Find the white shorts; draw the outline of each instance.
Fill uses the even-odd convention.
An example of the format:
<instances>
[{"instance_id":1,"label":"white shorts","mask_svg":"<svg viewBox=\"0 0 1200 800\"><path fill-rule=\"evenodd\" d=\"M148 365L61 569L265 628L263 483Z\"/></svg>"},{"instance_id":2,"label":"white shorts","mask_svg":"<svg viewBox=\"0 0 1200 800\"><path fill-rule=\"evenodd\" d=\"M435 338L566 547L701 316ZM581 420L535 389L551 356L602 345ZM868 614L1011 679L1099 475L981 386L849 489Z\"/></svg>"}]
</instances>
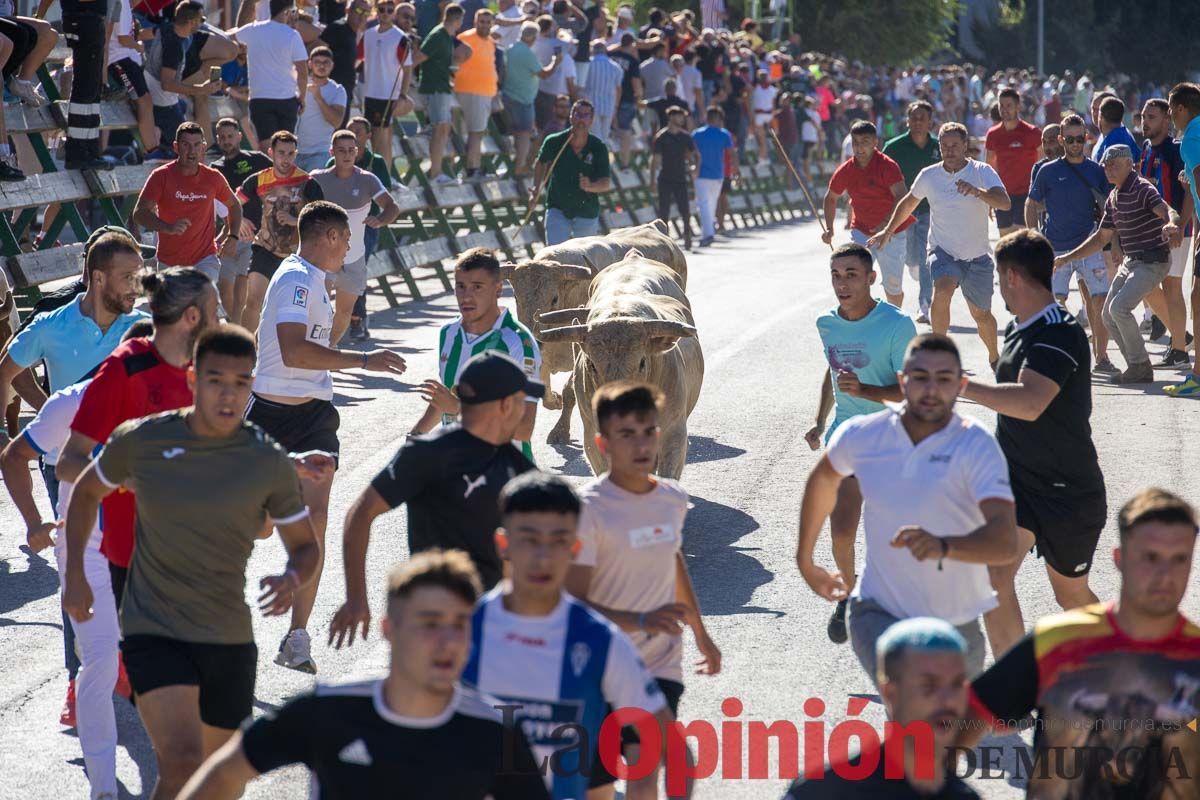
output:
<instances>
[{"instance_id":1,"label":"white shorts","mask_svg":"<svg viewBox=\"0 0 1200 800\"><path fill-rule=\"evenodd\" d=\"M1193 239L1190 237L1185 237L1179 247L1170 249L1170 257L1171 265L1168 276L1175 278L1182 278L1185 273L1190 255L1193 251Z\"/></svg>"},{"instance_id":2,"label":"white shorts","mask_svg":"<svg viewBox=\"0 0 1200 800\"><path fill-rule=\"evenodd\" d=\"M493 99L491 96L463 93L456 93L456 97L461 110L468 133L481 133L486 131L491 111Z\"/></svg>"}]
</instances>

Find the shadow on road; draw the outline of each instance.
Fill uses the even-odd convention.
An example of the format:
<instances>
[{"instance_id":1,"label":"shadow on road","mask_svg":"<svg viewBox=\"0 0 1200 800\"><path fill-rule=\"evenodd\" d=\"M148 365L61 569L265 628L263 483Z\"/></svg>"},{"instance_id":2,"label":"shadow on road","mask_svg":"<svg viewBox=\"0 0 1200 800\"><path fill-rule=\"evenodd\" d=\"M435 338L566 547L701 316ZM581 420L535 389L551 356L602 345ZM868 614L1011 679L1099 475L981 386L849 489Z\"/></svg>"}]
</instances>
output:
<instances>
[{"instance_id":1,"label":"shadow on road","mask_svg":"<svg viewBox=\"0 0 1200 800\"><path fill-rule=\"evenodd\" d=\"M560 474L576 477L591 477L592 473L590 465L584 453L582 446L573 442L569 443L549 445L565 460L563 464L558 470Z\"/></svg>"},{"instance_id":2,"label":"shadow on road","mask_svg":"<svg viewBox=\"0 0 1200 800\"><path fill-rule=\"evenodd\" d=\"M687 459L687 463L694 464L716 461L734 458L744 454L747 450L720 443L710 437L702 436L689 436Z\"/></svg>"},{"instance_id":3,"label":"shadow on road","mask_svg":"<svg viewBox=\"0 0 1200 800\"><path fill-rule=\"evenodd\" d=\"M29 568L21 572L13 572L11 559L0 560L0 615L19 609L32 602L57 593L59 586L57 570L42 556L32 553L27 546L21 545L19 549L27 557Z\"/></svg>"},{"instance_id":4,"label":"shadow on road","mask_svg":"<svg viewBox=\"0 0 1200 800\"><path fill-rule=\"evenodd\" d=\"M748 604L756 588L772 581L772 576L758 560L744 553L745 548L736 548L735 543L760 527L751 516L736 508L693 496L693 507L689 512L685 523L683 550L705 616L753 613L783 617L785 612Z\"/></svg>"}]
</instances>

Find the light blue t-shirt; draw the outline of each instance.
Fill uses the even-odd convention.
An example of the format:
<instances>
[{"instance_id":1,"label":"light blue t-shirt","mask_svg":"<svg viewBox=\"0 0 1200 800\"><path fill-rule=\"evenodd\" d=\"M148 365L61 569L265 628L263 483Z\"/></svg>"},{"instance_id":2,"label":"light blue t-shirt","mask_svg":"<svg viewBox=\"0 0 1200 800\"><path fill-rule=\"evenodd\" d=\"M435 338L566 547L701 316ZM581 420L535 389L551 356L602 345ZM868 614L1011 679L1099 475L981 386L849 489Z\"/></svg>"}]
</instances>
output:
<instances>
[{"instance_id":1,"label":"light blue t-shirt","mask_svg":"<svg viewBox=\"0 0 1200 800\"><path fill-rule=\"evenodd\" d=\"M45 359L51 392L55 392L80 380L116 348L125 332L137 320L150 318L145 312L138 310L118 316L106 331L101 331L94 321L81 312L81 301L85 295L81 294L71 302L55 310L38 315L14 337L9 346L9 352L14 362L23 367L29 367Z\"/></svg>"},{"instance_id":2,"label":"light blue t-shirt","mask_svg":"<svg viewBox=\"0 0 1200 800\"><path fill-rule=\"evenodd\" d=\"M700 156L701 163L698 177L702 179L722 180L725 176L725 150L734 148L733 139L729 132L724 128L705 125L692 133L692 137Z\"/></svg>"},{"instance_id":3,"label":"light blue t-shirt","mask_svg":"<svg viewBox=\"0 0 1200 800\"><path fill-rule=\"evenodd\" d=\"M506 51L506 69L502 89L503 93L519 103L529 104L535 102L541 71L545 68L531 48L522 41L517 41Z\"/></svg>"},{"instance_id":4,"label":"light blue t-shirt","mask_svg":"<svg viewBox=\"0 0 1200 800\"><path fill-rule=\"evenodd\" d=\"M1200 209L1200 190L1194 175L1194 171L1200 164L1200 115L1187 125L1180 143L1180 153L1185 164L1188 181L1196 209Z\"/></svg>"},{"instance_id":5,"label":"light blue t-shirt","mask_svg":"<svg viewBox=\"0 0 1200 800\"><path fill-rule=\"evenodd\" d=\"M854 371L863 385L888 386L897 384L897 374L903 367L905 349L917 333L913 320L896 307L883 301L877 301L875 308L862 319L849 321L841 317L836 307L817 319L817 327L832 374L835 403L835 417L826 434L826 442L841 423L856 416L885 410L884 404L843 394L836 385L838 371Z\"/></svg>"}]
</instances>

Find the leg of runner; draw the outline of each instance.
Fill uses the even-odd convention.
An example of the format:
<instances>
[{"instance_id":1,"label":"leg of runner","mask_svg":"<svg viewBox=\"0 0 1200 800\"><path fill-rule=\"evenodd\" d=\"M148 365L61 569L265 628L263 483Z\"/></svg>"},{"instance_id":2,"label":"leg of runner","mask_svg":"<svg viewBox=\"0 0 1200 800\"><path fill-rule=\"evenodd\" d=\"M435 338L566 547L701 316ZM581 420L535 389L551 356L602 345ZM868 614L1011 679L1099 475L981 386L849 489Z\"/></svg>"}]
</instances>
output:
<instances>
[{"instance_id":1,"label":"leg of runner","mask_svg":"<svg viewBox=\"0 0 1200 800\"><path fill-rule=\"evenodd\" d=\"M295 592L293 604L290 630L306 629L315 601L325 558L325 548L324 544L328 515L328 507L333 479L333 472L325 479L316 481L306 478L301 478L301 488L304 501L309 510L310 519L317 536L317 541L321 545L317 569L313 580Z\"/></svg>"},{"instance_id":2,"label":"leg of runner","mask_svg":"<svg viewBox=\"0 0 1200 800\"><path fill-rule=\"evenodd\" d=\"M998 606L984 615L984 624L994 657L998 658L1025 635L1023 617L1015 587L1015 579L1025 555L1035 544L1035 535L1025 528L1017 527L1019 557L1009 564L998 566L989 566L988 570L992 585L997 594Z\"/></svg>"},{"instance_id":3,"label":"leg of runner","mask_svg":"<svg viewBox=\"0 0 1200 800\"><path fill-rule=\"evenodd\" d=\"M1046 564L1047 573L1057 601L1064 611L1098 602L1097 598L1090 588L1087 574L1075 577L1064 576L1048 564Z\"/></svg>"},{"instance_id":4,"label":"leg of runner","mask_svg":"<svg viewBox=\"0 0 1200 800\"><path fill-rule=\"evenodd\" d=\"M246 300L241 319L241 325L253 334L257 332L267 288L269 281L263 274L251 272L248 279Z\"/></svg>"},{"instance_id":5,"label":"leg of runner","mask_svg":"<svg viewBox=\"0 0 1200 800\"><path fill-rule=\"evenodd\" d=\"M935 280L933 298L929 314L932 329L934 333L947 334L950 322L950 307L954 294L958 287L958 281L950 277L942 277Z\"/></svg>"},{"instance_id":6,"label":"leg of runner","mask_svg":"<svg viewBox=\"0 0 1200 800\"><path fill-rule=\"evenodd\" d=\"M336 347L349 327L353 310L360 296L339 288L336 292L334 299L335 316L330 336L330 347Z\"/></svg>"},{"instance_id":7,"label":"leg of runner","mask_svg":"<svg viewBox=\"0 0 1200 800\"><path fill-rule=\"evenodd\" d=\"M839 486L836 504L830 516L830 527L832 551L835 563L849 591L856 585L855 547L862 506L862 498L857 479L850 477L843 480ZM845 617L846 613L846 599L837 603L827 628L828 637L836 644L843 644L847 638Z\"/></svg>"},{"instance_id":8,"label":"leg of runner","mask_svg":"<svg viewBox=\"0 0 1200 800\"><path fill-rule=\"evenodd\" d=\"M158 767L158 777L150 800L173 800L203 761L204 748L199 708L199 687L195 685L171 685L152 690L137 697L137 708L156 755Z\"/></svg>"},{"instance_id":9,"label":"leg of runner","mask_svg":"<svg viewBox=\"0 0 1200 800\"><path fill-rule=\"evenodd\" d=\"M999 354L997 341L998 331L997 322L990 309L979 307L967 300L968 308L972 317L976 323L978 334L987 349L989 364L993 365L999 360Z\"/></svg>"}]
</instances>

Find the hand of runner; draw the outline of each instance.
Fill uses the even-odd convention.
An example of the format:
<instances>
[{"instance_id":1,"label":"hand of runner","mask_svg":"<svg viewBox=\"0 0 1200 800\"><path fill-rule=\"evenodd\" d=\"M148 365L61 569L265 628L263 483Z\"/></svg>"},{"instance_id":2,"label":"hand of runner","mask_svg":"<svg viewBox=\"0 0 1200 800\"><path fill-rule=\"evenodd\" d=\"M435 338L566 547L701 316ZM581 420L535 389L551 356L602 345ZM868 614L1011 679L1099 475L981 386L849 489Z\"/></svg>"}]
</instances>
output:
<instances>
[{"instance_id":1,"label":"hand of runner","mask_svg":"<svg viewBox=\"0 0 1200 800\"><path fill-rule=\"evenodd\" d=\"M698 667L695 674L715 675L720 672L722 660L722 653L708 635L696 637L696 645L703 658L694 663Z\"/></svg>"},{"instance_id":2,"label":"hand of runner","mask_svg":"<svg viewBox=\"0 0 1200 800\"><path fill-rule=\"evenodd\" d=\"M801 568L801 575L812 590L824 599L835 602L843 600L848 596L849 590L840 572L836 570L831 572L814 564L807 568Z\"/></svg>"},{"instance_id":3,"label":"hand of runner","mask_svg":"<svg viewBox=\"0 0 1200 800\"><path fill-rule=\"evenodd\" d=\"M1173 223L1168 222L1163 228L1163 234L1170 248L1174 248L1179 247L1182 243L1183 231L1181 227Z\"/></svg>"},{"instance_id":4,"label":"hand of runner","mask_svg":"<svg viewBox=\"0 0 1200 800\"><path fill-rule=\"evenodd\" d=\"M831 229L823 231L821 238L822 242L827 245L831 244L833 236L833 232Z\"/></svg>"},{"instance_id":5,"label":"hand of runner","mask_svg":"<svg viewBox=\"0 0 1200 800\"><path fill-rule=\"evenodd\" d=\"M75 622L85 622L93 618L93 606L94 598L91 588L82 572L76 574L68 572L65 578L62 596L62 607Z\"/></svg>"},{"instance_id":6,"label":"hand of runner","mask_svg":"<svg viewBox=\"0 0 1200 800\"><path fill-rule=\"evenodd\" d=\"M300 478L312 481L320 481L331 475L336 468L336 461L333 455L327 452L318 450L313 450L300 453L291 453L290 457Z\"/></svg>"},{"instance_id":7,"label":"hand of runner","mask_svg":"<svg viewBox=\"0 0 1200 800\"><path fill-rule=\"evenodd\" d=\"M364 221L366 226L373 229L379 229L386 226L378 216L368 216Z\"/></svg>"},{"instance_id":8,"label":"hand of runner","mask_svg":"<svg viewBox=\"0 0 1200 800\"><path fill-rule=\"evenodd\" d=\"M804 437L811 450L818 450L821 446L821 438L824 433L824 427L819 425L815 425L807 431Z\"/></svg>"},{"instance_id":9,"label":"hand of runner","mask_svg":"<svg viewBox=\"0 0 1200 800\"><path fill-rule=\"evenodd\" d=\"M426 401L438 411L443 414L457 415L460 411L461 406L456 396L445 385L434 379L430 379L423 382L417 391Z\"/></svg>"},{"instance_id":10,"label":"hand of runner","mask_svg":"<svg viewBox=\"0 0 1200 800\"><path fill-rule=\"evenodd\" d=\"M891 546L898 548L907 547L917 561L936 560L943 557L943 550L942 539L917 526L906 526L897 531L891 542Z\"/></svg>"},{"instance_id":11,"label":"hand of runner","mask_svg":"<svg viewBox=\"0 0 1200 800\"><path fill-rule=\"evenodd\" d=\"M171 235L180 235L186 232L192 223L187 218L182 218L170 224L160 231L160 233Z\"/></svg>"},{"instance_id":12,"label":"hand of runner","mask_svg":"<svg viewBox=\"0 0 1200 800\"><path fill-rule=\"evenodd\" d=\"M889 243L893 235L894 234L884 231L872 236L867 240L866 245L869 249L876 249L884 247Z\"/></svg>"},{"instance_id":13,"label":"hand of runner","mask_svg":"<svg viewBox=\"0 0 1200 800\"><path fill-rule=\"evenodd\" d=\"M863 397L863 387L856 373L850 370L838 370L836 382L838 389L842 392L850 396L859 398Z\"/></svg>"},{"instance_id":14,"label":"hand of runner","mask_svg":"<svg viewBox=\"0 0 1200 800\"><path fill-rule=\"evenodd\" d=\"M252 241L255 237L257 233L257 227L250 221L246 219L243 219L240 227L239 234L241 240L246 241Z\"/></svg>"},{"instance_id":15,"label":"hand of runner","mask_svg":"<svg viewBox=\"0 0 1200 800\"><path fill-rule=\"evenodd\" d=\"M652 611L644 613L641 618L641 629L650 634L660 633L673 636L680 636L683 631L682 625L688 613L688 606L678 603L672 603L660 607Z\"/></svg>"},{"instance_id":16,"label":"hand of runner","mask_svg":"<svg viewBox=\"0 0 1200 800\"><path fill-rule=\"evenodd\" d=\"M238 240L228 236L218 240L218 253L221 258L231 258L235 257L237 252Z\"/></svg>"},{"instance_id":17,"label":"hand of runner","mask_svg":"<svg viewBox=\"0 0 1200 800\"><path fill-rule=\"evenodd\" d=\"M287 613L291 608L295 592L299 587L299 582L295 573L289 570L283 574L265 577L260 580L260 587L263 591L258 598L258 606L265 616L277 616Z\"/></svg>"},{"instance_id":18,"label":"hand of runner","mask_svg":"<svg viewBox=\"0 0 1200 800\"><path fill-rule=\"evenodd\" d=\"M328 643L337 649L341 649L344 644L348 647L353 645L360 626L363 641L367 640L371 619L369 605L366 597L361 598L348 599L336 612L331 622Z\"/></svg>"},{"instance_id":19,"label":"hand of runner","mask_svg":"<svg viewBox=\"0 0 1200 800\"><path fill-rule=\"evenodd\" d=\"M380 372L387 372L399 375L405 371L406 365L404 359L397 354L387 349L379 349L368 352L364 368L369 371Z\"/></svg>"},{"instance_id":20,"label":"hand of runner","mask_svg":"<svg viewBox=\"0 0 1200 800\"><path fill-rule=\"evenodd\" d=\"M979 197L981 190L976 187L972 184L965 180L960 179L955 182L955 187L959 194L966 196Z\"/></svg>"},{"instance_id":21,"label":"hand of runner","mask_svg":"<svg viewBox=\"0 0 1200 800\"><path fill-rule=\"evenodd\" d=\"M35 528L28 530L26 536L27 544L29 548L33 553L37 553L56 544L51 534L57 529L62 527L62 523L46 522Z\"/></svg>"}]
</instances>

